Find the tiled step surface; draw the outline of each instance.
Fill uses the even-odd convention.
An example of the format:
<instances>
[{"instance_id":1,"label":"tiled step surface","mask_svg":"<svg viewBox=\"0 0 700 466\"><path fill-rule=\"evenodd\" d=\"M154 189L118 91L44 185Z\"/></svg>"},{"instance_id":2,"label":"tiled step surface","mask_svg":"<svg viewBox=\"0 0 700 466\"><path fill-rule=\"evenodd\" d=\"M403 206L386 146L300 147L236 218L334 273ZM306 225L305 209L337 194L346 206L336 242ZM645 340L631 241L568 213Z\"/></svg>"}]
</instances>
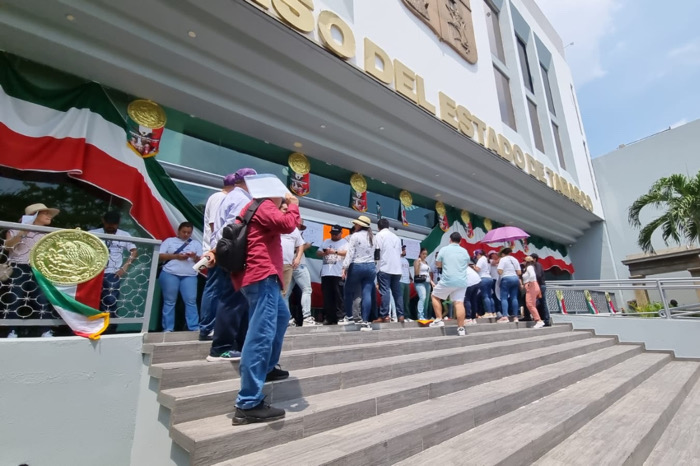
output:
<instances>
[{"instance_id":1,"label":"tiled step surface","mask_svg":"<svg viewBox=\"0 0 700 466\"><path fill-rule=\"evenodd\" d=\"M534 464L541 465L579 465L602 464L639 465L644 462L668 424L698 378L700 363L687 361L673 361L572 435L550 451Z\"/></svg>"},{"instance_id":2,"label":"tiled step surface","mask_svg":"<svg viewBox=\"0 0 700 466\"><path fill-rule=\"evenodd\" d=\"M417 338L413 340L394 340L402 335L402 331L357 332L352 340L342 340L346 345L332 346L324 346L320 349L314 348L282 352L280 363L286 370L295 370L319 366L339 364L352 360L366 360L382 358L386 355L399 353L428 352L445 348L479 343L513 341L528 338L535 335L570 334L569 328L560 326L543 329L506 330L474 333L459 340L452 338ZM149 372L151 376L160 379L160 389L163 390L191 385L238 378L238 362L221 361L212 363L202 360L155 364L151 365ZM427 335L434 335L442 329L415 329L419 332L427 331ZM371 343L377 343L380 338L384 338L390 344L375 347ZM361 340L365 333L369 342L355 346L351 346ZM592 334L586 334L575 338L583 338Z\"/></svg>"},{"instance_id":3,"label":"tiled step surface","mask_svg":"<svg viewBox=\"0 0 700 466\"><path fill-rule=\"evenodd\" d=\"M508 415L524 404L539 399L541 395L527 379L547 370L545 368L475 386L466 390L416 404L374 417L366 421L353 423L309 437L221 463L220 466L273 464L273 458L284 458L287 464L318 465L322 464L341 465L392 464L408 458L489 421L496 416ZM616 386L628 384L629 375L642 373L659 364L668 355L642 354L624 361L603 372L622 374L605 384L612 390ZM519 442L517 429L511 429L505 438L502 432L496 433L491 431L479 437L482 450L499 450L505 444ZM449 464L433 455L420 456L420 460L409 464ZM452 464L471 464L461 455L458 461ZM586 383L586 379L577 385Z\"/></svg>"},{"instance_id":4,"label":"tiled step surface","mask_svg":"<svg viewBox=\"0 0 700 466\"><path fill-rule=\"evenodd\" d=\"M542 396L640 353L641 347L637 345L608 346L591 353L562 361L559 355L565 351L565 344L472 363L459 367L452 367L342 390L304 397L275 404L287 410L287 418L272 425L232 426L230 414L233 404L228 403L229 413L173 426L172 435L177 443L192 453L192 464L204 464L249 453L297 438L306 437L353 422L398 409L430 399L461 391L469 387L505 377L511 377L510 382L524 384L520 388ZM525 366L538 366L537 374L522 373ZM485 399L483 409L488 410L492 402ZM525 398L518 396L518 402L523 403ZM579 346L580 354L585 350ZM519 378L510 376L520 374Z\"/></svg>"},{"instance_id":5,"label":"tiled step surface","mask_svg":"<svg viewBox=\"0 0 700 466\"><path fill-rule=\"evenodd\" d=\"M669 424L644 464L648 466L666 465L683 466L700 465L700 380L694 385L687 397Z\"/></svg>"},{"instance_id":6,"label":"tiled step surface","mask_svg":"<svg viewBox=\"0 0 700 466\"><path fill-rule=\"evenodd\" d=\"M593 339L589 333L569 332L558 332L554 330L549 334L519 332L518 336L534 335L528 338L477 344L476 338L462 337L439 338L434 347L443 349L431 349L415 354L405 354L362 360L361 351L374 350L374 346L361 346L355 351L347 347L339 362L293 371L289 379L266 384L264 391L272 403L332 390L337 390L364 383L370 383L416 373L419 370L432 370L454 365L461 361L469 362L491 358L506 354L518 354L533 348L543 348L568 342L586 341L586 344L573 345L574 352L615 344L613 339ZM177 423L225 412L235 399L240 385L238 377L226 380L160 391L159 403L172 410L171 423ZM492 332L490 338L503 338L498 332ZM527 366L524 361L519 364L522 371ZM566 354L551 357L562 357L571 353ZM567 348L558 348L561 352ZM550 353L558 351L554 348Z\"/></svg>"}]
</instances>

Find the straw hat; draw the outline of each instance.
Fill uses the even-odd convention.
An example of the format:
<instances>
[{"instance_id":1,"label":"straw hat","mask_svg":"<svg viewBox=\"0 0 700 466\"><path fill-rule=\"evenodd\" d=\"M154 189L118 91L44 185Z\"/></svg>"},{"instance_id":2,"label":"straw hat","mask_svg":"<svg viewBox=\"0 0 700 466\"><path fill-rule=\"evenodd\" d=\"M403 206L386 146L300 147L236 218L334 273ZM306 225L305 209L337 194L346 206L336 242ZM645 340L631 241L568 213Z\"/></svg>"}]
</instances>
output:
<instances>
[{"instance_id":1,"label":"straw hat","mask_svg":"<svg viewBox=\"0 0 700 466\"><path fill-rule=\"evenodd\" d=\"M534 262L534 258L530 256L526 256L524 259L525 262Z\"/></svg>"},{"instance_id":2,"label":"straw hat","mask_svg":"<svg viewBox=\"0 0 700 466\"><path fill-rule=\"evenodd\" d=\"M44 211L48 211L51 217L54 217L60 213L60 210L56 208L48 208L45 204L41 203L37 203L27 206L25 209L25 215L33 215L39 212Z\"/></svg>"},{"instance_id":3,"label":"straw hat","mask_svg":"<svg viewBox=\"0 0 700 466\"><path fill-rule=\"evenodd\" d=\"M362 227L370 227L371 223L371 222L370 218L364 215L360 215L357 219L353 220L352 221L353 224L358 225Z\"/></svg>"}]
</instances>

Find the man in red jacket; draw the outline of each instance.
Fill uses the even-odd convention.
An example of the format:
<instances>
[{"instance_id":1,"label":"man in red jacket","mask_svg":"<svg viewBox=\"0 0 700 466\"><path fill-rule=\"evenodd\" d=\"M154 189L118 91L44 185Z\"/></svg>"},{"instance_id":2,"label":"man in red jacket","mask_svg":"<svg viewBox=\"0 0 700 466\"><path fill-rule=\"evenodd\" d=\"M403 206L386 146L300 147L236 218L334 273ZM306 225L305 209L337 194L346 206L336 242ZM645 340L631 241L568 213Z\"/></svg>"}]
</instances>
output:
<instances>
[{"instance_id":1,"label":"man in red jacket","mask_svg":"<svg viewBox=\"0 0 700 466\"><path fill-rule=\"evenodd\" d=\"M283 261L280 234L290 234L300 222L298 199L289 192L284 199L280 197L264 199L251 219L248 228L248 246L246 268L243 272L233 275L235 289L241 289L249 304L249 325L240 363L240 373L241 385L236 402L236 409L232 423L237 425L276 420L285 417L285 411L266 404L262 390L264 382L285 379L289 373L276 367L279 361L283 340L290 318L290 314L282 294L283 272ZM283 199L289 206L285 213L279 210ZM242 218L252 202L239 213Z\"/></svg>"}]
</instances>

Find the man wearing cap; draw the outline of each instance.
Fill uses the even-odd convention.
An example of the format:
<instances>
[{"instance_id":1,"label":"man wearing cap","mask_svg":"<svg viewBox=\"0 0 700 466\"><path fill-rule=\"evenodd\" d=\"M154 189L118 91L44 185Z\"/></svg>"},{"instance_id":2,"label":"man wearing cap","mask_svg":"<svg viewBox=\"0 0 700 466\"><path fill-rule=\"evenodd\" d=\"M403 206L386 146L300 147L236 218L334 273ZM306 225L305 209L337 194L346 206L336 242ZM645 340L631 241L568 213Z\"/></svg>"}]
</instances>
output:
<instances>
[{"instance_id":1,"label":"man wearing cap","mask_svg":"<svg viewBox=\"0 0 700 466\"><path fill-rule=\"evenodd\" d=\"M331 238L324 241L317 252L317 256L323 259L323 263L321 271L321 284L323 297L324 315L325 317L324 324L331 325L335 325L341 320L345 321L345 313L343 305L343 290L341 284L341 279L343 272L342 261L346 254L348 245L347 241L341 237L342 229L341 225L333 225L330 230Z\"/></svg>"},{"instance_id":2,"label":"man wearing cap","mask_svg":"<svg viewBox=\"0 0 700 466\"><path fill-rule=\"evenodd\" d=\"M124 241L105 239L104 241L109 251L109 259L104 273L102 294L100 304L100 309L105 312L109 312L111 316L115 316L117 305L120 295L121 279L128 272L129 268L136 258L138 254L137 249L135 244L128 241ZM89 230L90 233L100 233L128 237L132 234L118 228L121 218L121 214L117 211L108 211L103 215L102 220L103 227L97 229ZM124 253L129 251L129 257L124 263Z\"/></svg>"},{"instance_id":3,"label":"man wearing cap","mask_svg":"<svg viewBox=\"0 0 700 466\"><path fill-rule=\"evenodd\" d=\"M222 288L218 281L223 277L227 280L226 274L219 273L217 265L213 265L207 272L207 280L202 295L200 307L199 340L202 341L212 340L211 336L215 323L216 309L218 305L220 291ZM204 214L203 251L209 251L212 249L211 242L214 227L219 208L226 197L235 187L235 172L224 177L223 184L223 188L209 197L206 204Z\"/></svg>"},{"instance_id":4,"label":"man wearing cap","mask_svg":"<svg viewBox=\"0 0 700 466\"><path fill-rule=\"evenodd\" d=\"M218 302L212 302L211 306L216 306L214 325L214 334L209 356L205 359L211 362L223 360L239 360L244 343L248 325L248 303L243 294L234 288L230 274L220 267L215 267L211 278L218 287ZM234 222L241 211L251 200L244 177L257 174L252 168L242 168L235 172L228 182L232 183L233 189L228 192L218 209L213 228L210 243L211 251L205 253L215 265L214 252L217 242L221 239L224 226Z\"/></svg>"},{"instance_id":5,"label":"man wearing cap","mask_svg":"<svg viewBox=\"0 0 700 466\"><path fill-rule=\"evenodd\" d=\"M489 262L482 249L477 249L474 253L476 264L474 269L478 274L480 278L480 285L481 295L484 305L485 312L484 317L495 317L494 310L494 304L492 295L493 285L493 280L491 273Z\"/></svg>"},{"instance_id":6,"label":"man wearing cap","mask_svg":"<svg viewBox=\"0 0 700 466\"><path fill-rule=\"evenodd\" d=\"M467 270L470 260L469 253L460 244L462 237L458 232L453 232L450 236L450 244L440 249L436 261L436 267L442 268L441 278L433 289L432 296L432 303L436 318L429 326L434 327L441 327L445 325L442 319L442 301L449 298L452 302L455 310L458 327L458 335L462 336L467 335L464 328L465 318L464 300L467 289Z\"/></svg>"},{"instance_id":7,"label":"man wearing cap","mask_svg":"<svg viewBox=\"0 0 700 466\"><path fill-rule=\"evenodd\" d=\"M401 241L396 234L390 231L388 219L383 218L378 221L377 225L379 230L376 236L375 248L379 250L377 279L381 301L381 305L379 311L379 317L372 322L377 323L386 323L390 321L390 305L392 297L395 303L398 322L404 322L404 305L403 296L400 291L400 282L402 273L401 258Z\"/></svg>"},{"instance_id":8,"label":"man wearing cap","mask_svg":"<svg viewBox=\"0 0 700 466\"><path fill-rule=\"evenodd\" d=\"M550 314L548 308L546 297L546 282L544 276L544 271L543 267L539 262L539 258L538 254L534 253L529 256L534 260L534 267L537 280L540 289L541 297L537 299L537 309L542 320L545 324L545 326L551 326Z\"/></svg>"},{"instance_id":9,"label":"man wearing cap","mask_svg":"<svg viewBox=\"0 0 700 466\"><path fill-rule=\"evenodd\" d=\"M304 251L311 246L311 243L306 243L303 238L301 232L307 228L302 221L295 230L290 234L282 234L281 236L283 259L284 295L288 308L289 306L289 298L293 289L296 284L300 286L302 293L301 301L303 318L302 326L314 326L319 325L311 315L311 295L312 291L309 271L305 263ZM290 319L291 326L294 319Z\"/></svg>"}]
</instances>

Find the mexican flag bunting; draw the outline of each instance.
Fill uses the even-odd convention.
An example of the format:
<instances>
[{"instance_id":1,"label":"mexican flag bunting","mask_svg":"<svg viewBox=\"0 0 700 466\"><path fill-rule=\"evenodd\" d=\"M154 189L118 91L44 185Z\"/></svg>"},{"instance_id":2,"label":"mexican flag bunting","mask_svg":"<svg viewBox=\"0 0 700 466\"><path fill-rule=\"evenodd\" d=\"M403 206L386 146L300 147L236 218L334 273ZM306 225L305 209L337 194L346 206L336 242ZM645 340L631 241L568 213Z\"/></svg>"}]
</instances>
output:
<instances>
[{"instance_id":1,"label":"mexican flag bunting","mask_svg":"<svg viewBox=\"0 0 700 466\"><path fill-rule=\"evenodd\" d=\"M584 290L584 294L586 302L587 307L590 313L595 314L599 314L599 312L595 304L592 299L592 297L589 291L588 290Z\"/></svg>"},{"instance_id":2,"label":"mexican flag bunting","mask_svg":"<svg viewBox=\"0 0 700 466\"><path fill-rule=\"evenodd\" d=\"M613 302L609 292L605 292L606 303L608 308L608 311L613 314L615 314L616 310Z\"/></svg>"},{"instance_id":3,"label":"mexican flag bunting","mask_svg":"<svg viewBox=\"0 0 700 466\"><path fill-rule=\"evenodd\" d=\"M565 303L564 298L563 292L560 290L556 290L557 303L562 314L568 314Z\"/></svg>"},{"instance_id":4,"label":"mexican flag bunting","mask_svg":"<svg viewBox=\"0 0 700 466\"><path fill-rule=\"evenodd\" d=\"M406 207L402 204L400 204L399 220L401 221L403 226L408 226L409 224L408 220L407 219Z\"/></svg>"},{"instance_id":5,"label":"mexican flag bunting","mask_svg":"<svg viewBox=\"0 0 700 466\"><path fill-rule=\"evenodd\" d=\"M36 268L32 268L33 273L40 288L60 316L70 327L76 335L94 340L99 339L101 334L105 331L109 323L109 313L98 310L101 296L104 272L86 282L75 285L59 285L52 282L43 275Z\"/></svg>"}]
</instances>

